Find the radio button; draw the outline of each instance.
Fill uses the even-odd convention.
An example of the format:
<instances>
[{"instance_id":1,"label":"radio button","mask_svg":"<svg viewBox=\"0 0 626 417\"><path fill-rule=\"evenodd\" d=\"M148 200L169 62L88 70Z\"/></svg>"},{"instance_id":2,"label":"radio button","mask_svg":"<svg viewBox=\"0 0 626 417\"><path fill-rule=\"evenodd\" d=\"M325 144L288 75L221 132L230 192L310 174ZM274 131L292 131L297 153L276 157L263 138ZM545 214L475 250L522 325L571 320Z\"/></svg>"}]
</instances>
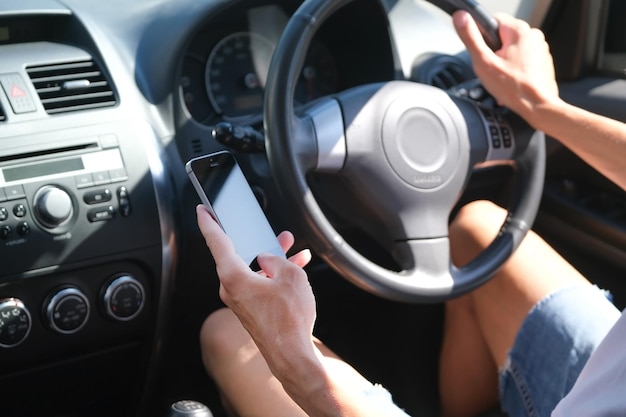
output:
<instances>
[{"instance_id":1,"label":"radio button","mask_svg":"<svg viewBox=\"0 0 626 417\"><path fill-rule=\"evenodd\" d=\"M109 172L107 171L103 171L99 172L93 173L94 185L99 185L108 184L111 182Z\"/></svg>"},{"instance_id":2,"label":"radio button","mask_svg":"<svg viewBox=\"0 0 626 417\"><path fill-rule=\"evenodd\" d=\"M131 214L131 209L130 198L129 193L126 187L123 186L118 188L117 195L119 206L120 211L123 217L127 217Z\"/></svg>"},{"instance_id":3,"label":"radio button","mask_svg":"<svg viewBox=\"0 0 626 417\"><path fill-rule=\"evenodd\" d=\"M113 206L106 207L100 208L95 208L88 211L87 216L88 220L91 222L104 221L113 219L115 216L115 210Z\"/></svg>"},{"instance_id":4,"label":"radio button","mask_svg":"<svg viewBox=\"0 0 626 417\"><path fill-rule=\"evenodd\" d=\"M49 228L54 228L61 225L69 220L73 213L73 206L71 197L66 191L54 186L45 186L38 191L35 196L35 207L37 217L43 225Z\"/></svg>"},{"instance_id":5,"label":"radio button","mask_svg":"<svg viewBox=\"0 0 626 417\"><path fill-rule=\"evenodd\" d=\"M30 234L31 228L28 222L23 222L21 223L20 223L16 226L16 230L19 236L26 236Z\"/></svg>"},{"instance_id":6,"label":"radio button","mask_svg":"<svg viewBox=\"0 0 626 417\"><path fill-rule=\"evenodd\" d=\"M20 218L25 216L27 212L27 211L26 207L22 204L16 204L13 208L13 213L16 217Z\"/></svg>"},{"instance_id":7,"label":"radio button","mask_svg":"<svg viewBox=\"0 0 626 417\"><path fill-rule=\"evenodd\" d=\"M85 188L90 187L94 185L94 182L92 177L91 174L82 174L80 175L76 175L75 177L75 181L77 188Z\"/></svg>"},{"instance_id":8,"label":"radio button","mask_svg":"<svg viewBox=\"0 0 626 417\"><path fill-rule=\"evenodd\" d=\"M111 182L119 182L124 181L128 179L128 176L125 168L117 168L119 169L114 169L109 171Z\"/></svg>"},{"instance_id":9,"label":"radio button","mask_svg":"<svg viewBox=\"0 0 626 417\"><path fill-rule=\"evenodd\" d=\"M4 207L0 207L0 221L3 221L7 219L8 217L8 210Z\"/></svg>"},{"instance_id":10,"label":"radio button","mask_svg":"<svg viewBox=\"0 0 626 417\"><path fill-rule=\"evenodd\" d=\"M26 195L24 189L22 185L17 185L13 186L8 186L4 189L8 200L14 200L18 199L25 198Z\"/></svg>"},{"instance_id":11,"label":"radio button","mask_svg":"<svg viewBox=\"0 0 626 417\"><path fill-rule=\"evenodd\" d=\"M83 199L86 204L91 205L110 201L112 198L112 192L108 189L102 189L100 190L96 190L88 192L84 194Z\"/></svg>"},{"instance_id":12,"label":"radio button","mask_svg":"<svg viewBox=\"0 0 626 417\"><path fill-rule=\"evenodd\" d=\"M11 227L7 225L0 227L0 239L5 240L9 239L12 235L13 231Z\"/></svg>"},{"instance_id":13,"label":"radio button","mask_svg":"<svg viewBox=\"0 0 626 417\"><path fill-rule=\"evenodd\" d=\"M118 139L116 135L111 133L112 134L104 134L99 136L101 146L104 149L114 148L119 146Z\"/></svg>"}]
</instances>

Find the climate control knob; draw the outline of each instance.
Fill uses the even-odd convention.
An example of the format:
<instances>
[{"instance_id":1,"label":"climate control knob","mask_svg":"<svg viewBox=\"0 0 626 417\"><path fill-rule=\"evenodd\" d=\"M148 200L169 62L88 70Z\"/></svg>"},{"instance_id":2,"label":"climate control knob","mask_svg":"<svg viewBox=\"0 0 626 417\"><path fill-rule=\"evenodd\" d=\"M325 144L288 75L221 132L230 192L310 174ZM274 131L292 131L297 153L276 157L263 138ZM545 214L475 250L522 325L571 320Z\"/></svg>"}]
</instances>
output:
<instances>
[{"instance_id":1,"label":"climate control knob","mask_svg":"<svg viewBox=\"0 0 626 417\"><path fill-rule=\"evenodd\" d=\"M45 314L49 327L56 332L62 334L72 334L77 332L83 328L87 321L90 311L89 301L83 292L77 288L73 287L66 287L57 291L47 299L45 307Z\"/></svg>"},{"instance_id":2,"label":"climate control knob","mask_svg":"<svg viewBox=\"0 0 626 417\"><path fill-rule=\"evenodd\" d=\"M67 223L71 218L74 211L72 200L69 194L61 188L52 185L48 185L39 189L35 196L35 213L38 219L44 226L52 229Z\"/></svg>"},{"instance_id":3,"label":"climate control knob","mask_svg":"<svg viewBox=\"0 0 626 417\"><path fill-rule=\"evenodd\" d=\"M30 332L32 323L30 313L21 300L14 298L5 298L0 300L0 347L5 348L15 347L24 341Z\"/></svg>"},{"instance_id":4,"label":"climate control knob","mask_svg":"<svg viewBox=\"0 0 626 417\"><path fill-rule=\"evenodd\" d=\"M142 284L135 278L132 275L126 274L113 279L106 287L103 293L103 305L105 313L111 318L121 321L128 321L137 317L143 308L145 303L145 292Z\"/></svg>"}]
</instances>

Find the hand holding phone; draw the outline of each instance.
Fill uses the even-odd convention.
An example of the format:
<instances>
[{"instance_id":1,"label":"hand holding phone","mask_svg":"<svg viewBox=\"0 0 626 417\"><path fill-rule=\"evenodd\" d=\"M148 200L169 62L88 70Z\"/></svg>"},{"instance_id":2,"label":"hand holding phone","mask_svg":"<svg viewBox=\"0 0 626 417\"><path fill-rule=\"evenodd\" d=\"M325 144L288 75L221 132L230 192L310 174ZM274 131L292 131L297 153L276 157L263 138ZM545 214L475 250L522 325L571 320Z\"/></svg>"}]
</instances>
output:
<instances>
[{"instance_id":1,"label":"hand holding phone","mask_svg":"<svg viewBox=\"0 0 626 417\"><path fill-rule=\"evenodd\" d=\"M261 253L266 253L286 258L277 238L236 160L230 152L222 151L195 158L186 163L186 170L192 183L202 202L232 241L236 252L247 264L254 268L257 255Z\"/></svg>"},{"instance_id":2,"label":"hand holding phone","mask_svg":"<svg viewBox=\"0 0 626 417\"><path fill-rule=\"evenodd\" d=\"M447 0L455 7L467 11L475 20L488 46L494 51L499 50L502 46L502 44L499 33L499 23L486 9L475 0Z\"/></svg>"}]
</instances>

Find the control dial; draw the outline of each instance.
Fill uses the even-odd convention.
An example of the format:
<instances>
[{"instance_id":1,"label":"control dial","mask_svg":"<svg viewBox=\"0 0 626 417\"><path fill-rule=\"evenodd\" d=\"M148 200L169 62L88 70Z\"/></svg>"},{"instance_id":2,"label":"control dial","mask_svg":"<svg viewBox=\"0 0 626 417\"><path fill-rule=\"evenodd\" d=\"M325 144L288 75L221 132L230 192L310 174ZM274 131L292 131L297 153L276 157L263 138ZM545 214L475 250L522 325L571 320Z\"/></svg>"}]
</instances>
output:
<instances>
[{"instance_id":1,"label":"control dial","mask_svg":"<svg viewBox=\"0 0 626 417\"><path fill-rule=\"evenodd\" d=\"M14 298L5 298L0 300L0 347L5 348L15 347L24 341L30 332L32 323L30 313L21 300Z\"/></svg>"},{"instance_id":2,"label":"control dial","mask_svg":"<svg viewBox=\"0 0 626 417\"><path fill-rule=\"evenodd\" d=\"M51 185L46 185L38 190L35 196L35 213L38 220L46 227L52 229L66 224L71 218L74 212L72 200L69 194L64 190L58 187Z\"/></svg>"},{"instance_id":3,"label":"control dial","mask_svg":"<svg viewBox=\"0 0 626 417\"><path fill-rule=\"evenodd\" d=\"M125 274L114 279L105 289L103 297L104 312L111 318L121 321L128 321L137 317L143 308L145 303L145 292L142 284L135 278L131 275Z\"/></svg>"},{"instance_id":4,"label":"control dial","mask_svg":"<svg viewBox=\"0 0 626 417\"><path fill-rule=\"evenodd\" d=\"M83 292L74 287L68 287L59 290L48 299L45 308L45 313L48 324L53 331L62 334L72 334L77 332L84 327L89 316L90 310L89 301Z\"/></svg>"}]
</instances>

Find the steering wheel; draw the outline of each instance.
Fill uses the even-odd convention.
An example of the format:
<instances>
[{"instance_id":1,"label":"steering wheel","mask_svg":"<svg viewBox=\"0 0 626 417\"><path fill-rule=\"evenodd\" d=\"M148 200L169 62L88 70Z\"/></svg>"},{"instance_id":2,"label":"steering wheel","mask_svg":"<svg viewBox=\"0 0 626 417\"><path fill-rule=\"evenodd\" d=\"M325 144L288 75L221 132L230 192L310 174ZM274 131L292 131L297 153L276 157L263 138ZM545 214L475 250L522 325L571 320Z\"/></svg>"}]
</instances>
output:
<instances>
[{"instance_id":1,"label":"steering wheel","mask_svg":"<svg viewBox=\"0 0 626 417\"><path fill-rule=\"evenodd\" d=\"M309 46L318 28L336 12L353 0L306 0L290 19L273 55L266 85L264 118L267 154L274 177L313 251L346 279L369 292L393 300L408 302L437 302L456 297L482 284L492 277L517 247L534 221L542 194L545 169L545 137L506 109L484 106L468 98L427 85L399 80L359 86L316 101L305 109L296 111L293 98L297 80ZM506 219L494 241L471 262L463 267L456 267L451 260L448 230L450 216L459 201L476 166L489 163L510 164L514 169L511 196ZM308 180L315 173L331 176L344 185L351 198L368 208L383 226L378 239L395 258L400 268L385 267L359 252L333 225L325 213Z\"/></svg>"}]
</instances>

